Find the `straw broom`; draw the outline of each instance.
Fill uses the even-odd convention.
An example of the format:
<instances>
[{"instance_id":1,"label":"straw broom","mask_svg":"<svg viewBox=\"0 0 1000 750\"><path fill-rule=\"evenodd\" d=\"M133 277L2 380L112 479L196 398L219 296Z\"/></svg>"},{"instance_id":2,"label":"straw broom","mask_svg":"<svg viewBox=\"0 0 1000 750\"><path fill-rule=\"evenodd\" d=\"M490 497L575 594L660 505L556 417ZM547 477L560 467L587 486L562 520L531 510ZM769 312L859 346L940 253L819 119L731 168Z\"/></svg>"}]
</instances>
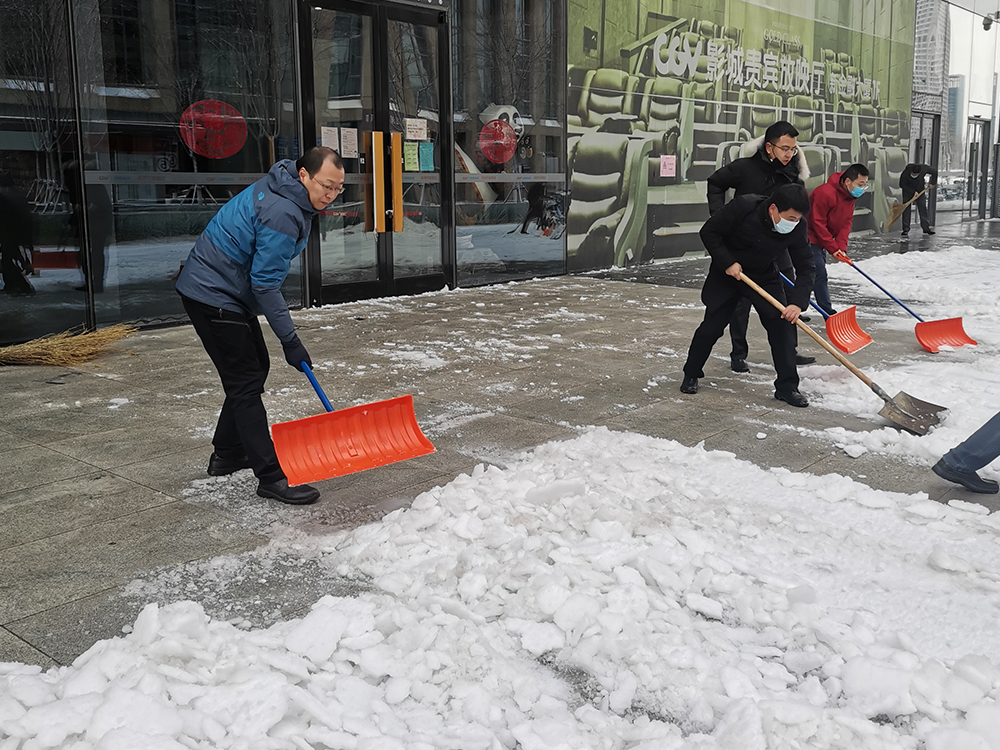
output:
<instances>
[{"instance_id":1,"label":"straw broom","mask_svg":"<svg viewBox=\"0 0 1000 750\"><path fill-rule=\"evenodd\" d=\"M911 200L904 204L900 204L899 202L894 202L890 209L890 215L884 226L883 231L887 231L892 225L903 213L908 206L909 206L922 196L929 188L929 186L922 191L916 194Z\"/></svg>"},{"instance_id":2,"label":"straw broom","mask_svg":"<svg viewBox=\"0 0 1000 750\"><path fill-rule=\"evenodd\" d=\"M43 337L21 344L0 348L0 365L71 365L91 360L104 353L115 348L111 344L138 330L134 327L123 323L91 332L67 331Z\"/></svg>"}]
</instances>

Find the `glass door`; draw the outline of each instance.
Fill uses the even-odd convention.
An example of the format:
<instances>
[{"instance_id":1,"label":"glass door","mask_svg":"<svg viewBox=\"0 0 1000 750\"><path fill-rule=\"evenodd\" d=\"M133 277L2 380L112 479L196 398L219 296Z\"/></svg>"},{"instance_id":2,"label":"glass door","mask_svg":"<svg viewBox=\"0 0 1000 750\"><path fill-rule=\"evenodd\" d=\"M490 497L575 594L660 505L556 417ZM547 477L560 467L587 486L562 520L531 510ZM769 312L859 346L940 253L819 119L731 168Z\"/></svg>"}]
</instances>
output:
<instances>
[{"instance_id":1,"label":"glass door","mask_svg":"<svg viewBox=\"0 0 1000 750\"><path fill-rule=\"evenodd\" d=\"M319 4L299 3L303 75L303 95L306 141L338 149L346 165L345 192L321 214L309 244L309 294L312 304L411 293L444 287L452 264L446 263L451 229L451 188L441 180L451 169L450 150L442 145L451 142L449 96L441 73L449 71L446 14L417 8L322 0Z\"/></svg>"}]
</instances>

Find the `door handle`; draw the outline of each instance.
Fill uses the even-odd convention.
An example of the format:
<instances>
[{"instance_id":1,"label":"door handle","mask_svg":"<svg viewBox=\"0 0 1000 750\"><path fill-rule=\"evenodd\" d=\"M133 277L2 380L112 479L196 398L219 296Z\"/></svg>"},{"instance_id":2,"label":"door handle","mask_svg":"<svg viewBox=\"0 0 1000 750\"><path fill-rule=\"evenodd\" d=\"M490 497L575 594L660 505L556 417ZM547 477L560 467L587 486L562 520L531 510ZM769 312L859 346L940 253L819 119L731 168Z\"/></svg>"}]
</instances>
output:
<instances>
[{"instance_id":1,"label":"door handle","mask_svg":"<svg viewBox=\"0 0 1000 750\"><path fill-rule=\"evenodd\" d=\"M386 230L385 162L384 134L379 131L373 131L372 136L373 191L373 206L375 231L383 234Z\"/></svg>"},{"instance_id":2,"label":"door handle","mask_svg":"<svg viewBox=\"0 0 1000 750\"><path fill-rule=\"evenodd\" d=\"M402 180L403 166L403 157L402 134L394 131L391 136L392 186L392 204L393 232L403 232L403 220L404 216Z\"/></svg>"}]
</instances>

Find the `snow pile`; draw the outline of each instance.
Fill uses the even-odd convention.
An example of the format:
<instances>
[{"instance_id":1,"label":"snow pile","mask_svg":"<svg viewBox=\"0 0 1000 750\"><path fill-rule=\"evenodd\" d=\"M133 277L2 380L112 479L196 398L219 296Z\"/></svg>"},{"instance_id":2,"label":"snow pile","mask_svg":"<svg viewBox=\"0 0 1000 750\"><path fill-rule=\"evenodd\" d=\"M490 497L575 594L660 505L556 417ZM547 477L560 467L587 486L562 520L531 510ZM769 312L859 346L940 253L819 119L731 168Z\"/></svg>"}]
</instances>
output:
<instances>
[{"instance_id":1,"label":"snow pile","mask_svg":"<svg viewBox=\"0 0 1000 750\"><path fill-rule=\"evenodd\" d=\"M342 575L366 580L375 588L355 599L323 597L305 618L250 632L208 618L197 604L148 605L128 636L98 643L69 667L48 671L17 665L0 666L0 745L11 749L226 748L477 749L763 750L767 748L1000 748L1000 666L992 660L997 652L996 597L1000 584L999 519L968 507L944 507L925 498L876 491L846 478L761 469L727 454L599 428L572 441L547 444L505 470L481 467L419 497L381 522L341 534L282 542L319 555Z\"/></svg>"},{"instance_id":2,"label":"snow pile","mask_svg":"<svg viewBox=\"0 0 1000 750\"><path fill-rule=\"evenodd\" d=\"M840 427L820 432L802 430L808 434L826 437L855 458L869 451L900 456L930 466L1000 410L1000 394L994 386L1000 376L1000 338L995 334L993 322L1000 317L1000 297L996 292L997 252L964 246L934 251L884 255L865 260L858 265L927 320L963 317L963 328L979 345L952 349L944 348L937 355L918 349L914 338L914 354L902 360L864 369L866 373L892 397L901 391L947 408L939 425L920 438L888 426L867 431L850 431ZM857 415L866 420L888 424L877 415L884 403L840 365L816 365L801 368L802 388L816 407ZM885 295L856 271L841 263L827 267L832 280L855 287L855 292L874 299L886 299ZM917 321L894 303L889 309L890 317L880 319L879 326L911 330ZM982 473L1000 477L1000 471L989 467ZM878 347L878 332L871 329L876 340L872 347Z\"/></svg>"}]
</instances>

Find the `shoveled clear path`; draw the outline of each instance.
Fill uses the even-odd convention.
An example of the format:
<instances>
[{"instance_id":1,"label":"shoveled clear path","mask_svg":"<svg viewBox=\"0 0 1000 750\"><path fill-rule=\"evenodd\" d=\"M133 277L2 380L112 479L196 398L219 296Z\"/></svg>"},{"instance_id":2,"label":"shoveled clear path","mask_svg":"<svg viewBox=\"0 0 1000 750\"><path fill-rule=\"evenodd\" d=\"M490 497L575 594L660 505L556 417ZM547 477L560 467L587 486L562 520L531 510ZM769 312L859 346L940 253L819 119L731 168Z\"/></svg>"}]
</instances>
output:
<instances>
[{"instance_id":1,"label":"shoveled clear path","mask_svg":"<svg viewBox=\"0 0 1000 750\"><path fill-rule=\"evenodd\" d=\"M147 331L126 340L127 353L113 353L83 367L0 368L0 660L65 665L100 639L119 634L147 601L198 600L213 616L257 626L299 614L324 593L350 594L366 587L365 581L345 580L316 557L288 554L293 545L265 546L272 539L306 538L369 522L483 462L503 464L542 442L573 437L586 425L602 425L732 452L759 465L852 476L880 489L926 493L937 500L980 500L938 479L925 467L870 453L854 460L825 440L802 437L794 428L869 427L859 419L815 408L794 409L774 400L761 327L752 324L751 375L729 373L724 342L720 342L701 393L691 398L678 393L679 373L691 334L702 316L696 282L705 262L692 259L682 281L650 284L588 277L566 277L297 312L296 323L335 405L346 405L413 393L420 423L439 451L431 456L319 484L323 497L315 507L293 508L257 498L249 471L217 483L205 477L212 427L222 396L216 377L190 326ZM266 398L273 422L307 416L321 408L303 376L285 365L272 338L273 366ZM914 352L913 336L879 329L878 343L853 357L862 368ZM801 348L824 357L810 342Z\"/></svg>"}]
</instances>

